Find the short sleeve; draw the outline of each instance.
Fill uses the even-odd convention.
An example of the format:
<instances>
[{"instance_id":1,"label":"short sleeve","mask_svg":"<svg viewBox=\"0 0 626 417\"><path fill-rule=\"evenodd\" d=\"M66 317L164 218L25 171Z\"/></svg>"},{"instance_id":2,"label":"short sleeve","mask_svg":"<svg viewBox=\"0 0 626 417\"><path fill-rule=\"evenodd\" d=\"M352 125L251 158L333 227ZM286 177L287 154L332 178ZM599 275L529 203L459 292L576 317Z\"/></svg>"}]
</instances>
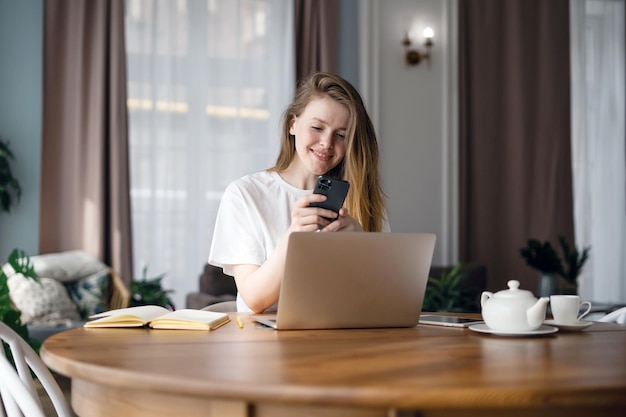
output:
<instances>
[{"instance_id":1,"label":"short sleeve","mask_svg":"<svg viewBox=\"0 0 626 417\"><path fill-rule=\"evenodd\" d=\"M236 183L231 183L226 189L222 197L216 220L214 232L209 259L209 263L223 268L226 274L233 275L232 270L233 265L245 264L262 265L266 259L262 232L259 219L254 208L256 204L253 197Z\"/></svg>"}]
</instances>

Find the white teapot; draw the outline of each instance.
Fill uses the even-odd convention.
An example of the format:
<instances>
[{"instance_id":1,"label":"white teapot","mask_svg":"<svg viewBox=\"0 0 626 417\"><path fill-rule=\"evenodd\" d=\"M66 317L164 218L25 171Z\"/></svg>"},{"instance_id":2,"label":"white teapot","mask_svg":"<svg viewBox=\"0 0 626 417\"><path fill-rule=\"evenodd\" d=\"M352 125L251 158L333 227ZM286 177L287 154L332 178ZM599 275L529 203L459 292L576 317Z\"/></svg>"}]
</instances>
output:
<instances>
[{"instance_id":1,"label":"white teapot","mask_svg":"<svg viewBox=\"0 0 626 417\"><path fill-rule=\"evenodd\" d=\"M507 284L510 289L500 291L496 293L485 291L481 294L482 317L488 327L493 330L518 332L531 331L538 329L544 321L547 307L549 301L549 297L542 297L538 299L529 291L519 289L520 282L516 280L510 280Z\"/></svg>"}]
</instances>

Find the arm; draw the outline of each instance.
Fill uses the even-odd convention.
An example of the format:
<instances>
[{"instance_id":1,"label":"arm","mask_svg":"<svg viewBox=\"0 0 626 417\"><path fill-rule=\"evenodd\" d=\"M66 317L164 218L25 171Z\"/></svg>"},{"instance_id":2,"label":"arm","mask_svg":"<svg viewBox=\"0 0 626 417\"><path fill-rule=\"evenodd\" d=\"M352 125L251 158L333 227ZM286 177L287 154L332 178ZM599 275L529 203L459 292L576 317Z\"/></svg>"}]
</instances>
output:
<instances>
[{"instance_id":1,"label":"arm","mask_svg":"<svg viewBox=\"0 0 626 417\"><path fill-rule=\"evenodd\" d=\"M255 312L262 312L278 300L286 257L287 245L289 235L294 232L313 232L318 231L320 225L324 226L321 231L351 230L358 222L347 214L347 209L342 215L340 211L339 219L331 223L323 217L336 217L337 214L329 210L308 206L312 202L320 202L326 200L325 196L317 194L309 194L297 201L294 205L291 215L291 222L289 228L271 255L261 266L248 264L234 265L232 269L239 293L248 307Z\"/></svg>"},{"instance_id":2,"label":"arm","mask_svg":"<svg viewBox=\"0 0 626 417\"><path fill-rule=\"evenodd\" d=\"M246 304L253 312L258 313L262 312L275 303L278 299L282 277L286 252L287 235L280 242L273 253L263 265L234 265L232 269L236 283L238 291Z\"/></svg>"}]
</instances>

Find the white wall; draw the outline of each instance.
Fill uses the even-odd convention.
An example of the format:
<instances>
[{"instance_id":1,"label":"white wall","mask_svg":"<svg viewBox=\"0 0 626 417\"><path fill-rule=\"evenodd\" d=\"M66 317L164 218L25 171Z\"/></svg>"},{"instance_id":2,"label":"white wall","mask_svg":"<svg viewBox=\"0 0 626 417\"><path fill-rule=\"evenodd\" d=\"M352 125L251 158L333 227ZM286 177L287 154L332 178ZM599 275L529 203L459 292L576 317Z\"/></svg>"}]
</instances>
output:
<instances>
[{"instance_id":1,"label":"white wall","mask_svg":"<svg viewBox=\"0 0 626 417\"><path fill-rule=\"evenodd\" d=\"M457 142L456 23L456 0L395 0L391 1L371 0L361 4L360 25L364 45L361 51L361 90L378 132L381 155L382 178L388 199L391 228L395 232L431 232L438 235L433 264L440 265L455 263L458 257L457 194ZM421 43L421 32L425 26L433 27L435 34L430 68L423 62L413 67L406 66L401 41L407 29L414 29Z\"/></svg>"},{"instance_id":2,"label":"white wall","mask_svg":"<svg viewBox=\"0 0 626 417\"><path fill-rule=\"evenodd\" d=\"M42 73L43 19L43 0L20 1L0 0L0 137L4 140L8 140L15 157L12 166L13 173L20 183L22 190L22 197L9 213L0 213L0 263L5 263L13 248L20 248L30 255L38 254L40 192Z\"/></svg>"}]
</instances>

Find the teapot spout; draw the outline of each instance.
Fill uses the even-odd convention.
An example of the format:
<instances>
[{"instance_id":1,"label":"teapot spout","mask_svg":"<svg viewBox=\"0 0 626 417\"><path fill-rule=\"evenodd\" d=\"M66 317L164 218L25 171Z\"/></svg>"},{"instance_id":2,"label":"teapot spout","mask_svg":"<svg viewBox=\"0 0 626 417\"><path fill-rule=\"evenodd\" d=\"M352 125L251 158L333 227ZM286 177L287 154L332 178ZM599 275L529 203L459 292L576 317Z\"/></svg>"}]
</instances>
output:
<instances>
[{"instance_id":1,"label":"teapot spout","mask_svg":"<svg viewBox=\"0 0 626 417\"><path fill-rule=\"evenodd\" d=\"M545 318L547 307L549 301L549 297L540 297L534 305L528 308L527 313L527 318L529 326L533 328L539 328L542 324Z\"/></svg>"}]
</instances>

